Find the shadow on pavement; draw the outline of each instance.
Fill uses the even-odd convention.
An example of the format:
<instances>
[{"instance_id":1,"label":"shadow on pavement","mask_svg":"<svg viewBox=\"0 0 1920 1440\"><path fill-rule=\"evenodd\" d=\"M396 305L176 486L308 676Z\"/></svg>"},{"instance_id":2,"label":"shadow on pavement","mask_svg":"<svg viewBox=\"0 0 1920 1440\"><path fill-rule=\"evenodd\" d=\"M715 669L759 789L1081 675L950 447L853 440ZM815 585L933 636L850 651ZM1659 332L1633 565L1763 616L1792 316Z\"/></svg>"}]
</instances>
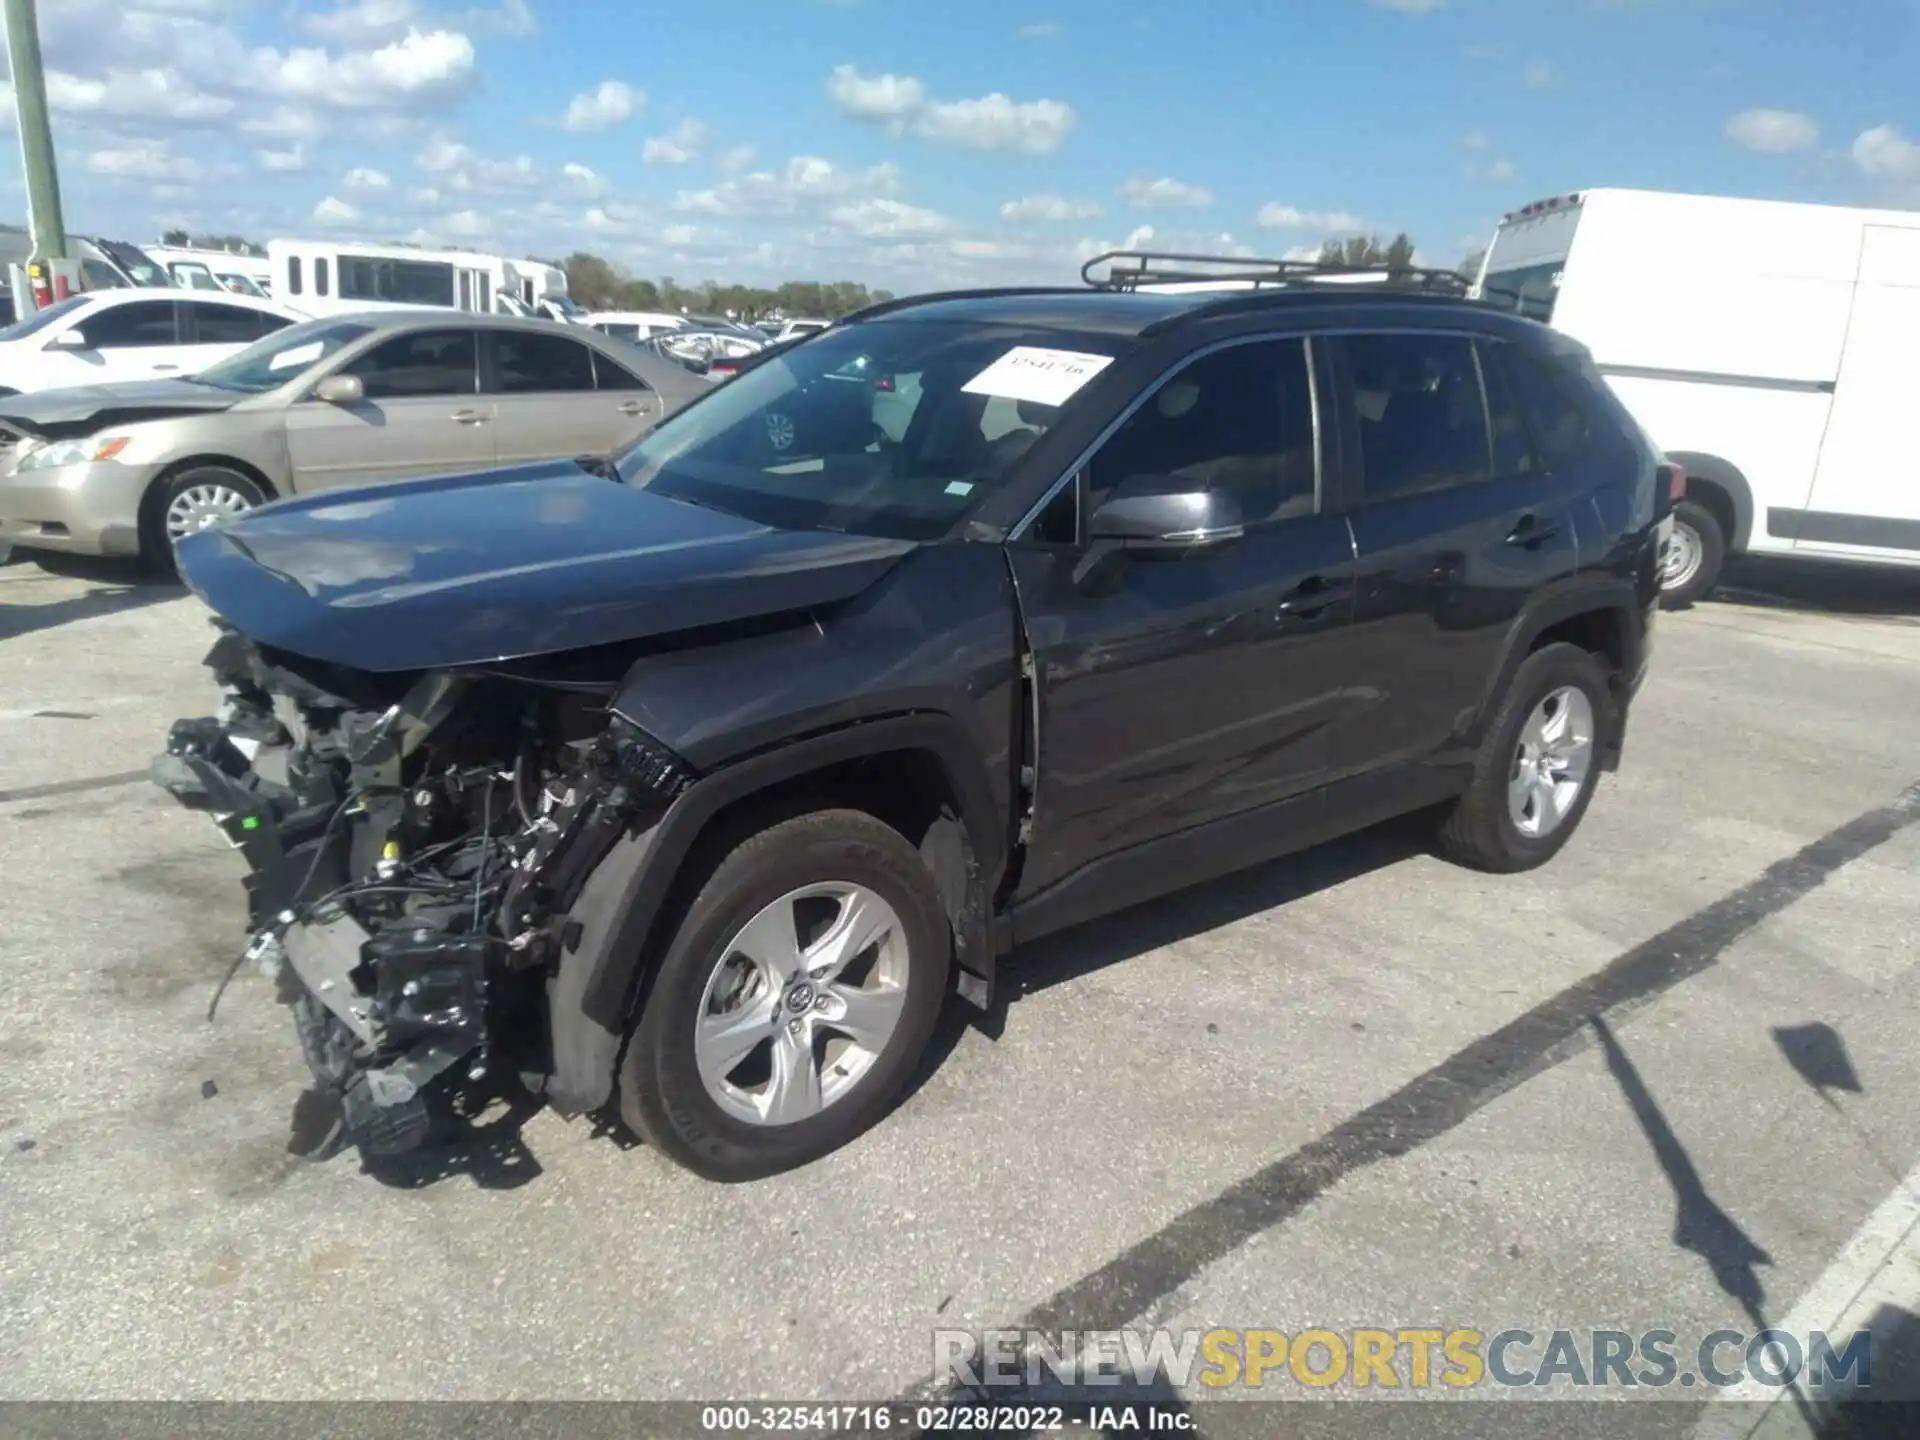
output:
<instances>
[{"instance_id":1,"label":"shadow on pavement","mask_svg":"<svg viewBox=\"0 0 1920 1440\"><path fill-rule=\"evenodd\" d=\"M1839 614L1893 618L1920 618L1920 569L1888 565L1858 565L1744 555L1729 563L1722 582L1706 603L1781 610L1808 610Z\"/></svg>"},{"instance_id":2,"label":"shadow on pavement","mask_svg":"<svg viewBox=\"0 0 1920 1440\"><path fill-rule=\"evenodd\" d=\"M6 569L0 603L0 640L10 639L80 620L113 614L175 599L186 593L180 584L156 580L135 561L115 558L47 555L36 565L16 563ZM42 586L58 584L56 579L91 581L94 588L43 603L31 603ZM15 552L16 562L24 552Z\"/></svg>"}]
</instances>

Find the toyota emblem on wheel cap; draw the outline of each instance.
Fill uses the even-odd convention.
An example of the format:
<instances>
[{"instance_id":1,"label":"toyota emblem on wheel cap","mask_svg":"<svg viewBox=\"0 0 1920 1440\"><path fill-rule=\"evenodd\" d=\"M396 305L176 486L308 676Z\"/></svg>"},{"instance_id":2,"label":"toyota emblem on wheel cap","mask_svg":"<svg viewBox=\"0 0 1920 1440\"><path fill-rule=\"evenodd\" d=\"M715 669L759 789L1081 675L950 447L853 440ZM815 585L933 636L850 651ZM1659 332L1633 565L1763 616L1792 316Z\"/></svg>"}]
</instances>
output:
<instances>
[{"instance_id":1,"label":"toyota emblem on wheel cap","mask_svg":"<svg viewBox=\"0 0 1920 1440\"><path fill-rule=\"evenodd\" d=\"M813 1005L816 997L813 985L803 981L795 984L789 989L786 998L786 1004L789 1009L797 1013L803 1012Z\"/></svg>"}]
</instances>

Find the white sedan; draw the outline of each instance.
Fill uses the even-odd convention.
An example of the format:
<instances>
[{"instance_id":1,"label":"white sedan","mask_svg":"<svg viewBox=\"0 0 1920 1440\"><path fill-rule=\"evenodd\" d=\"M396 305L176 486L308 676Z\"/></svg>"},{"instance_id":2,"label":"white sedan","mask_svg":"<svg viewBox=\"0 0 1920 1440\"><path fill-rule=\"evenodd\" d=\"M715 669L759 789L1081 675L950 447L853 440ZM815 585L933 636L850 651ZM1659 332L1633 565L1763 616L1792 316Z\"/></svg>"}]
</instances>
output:
<instances>
[{"instance_id":1,"label":"white sedan","mask_svg":"<svg viewBox=\"0 0 1920 1440\"><path fill-rule=\"evenodd\" d=\"M191 375L304 316L270 301L237 295L148 288L88 291L55 304L0 331L0 393L11 394L129 380Z\"/></svg>"}]
</instances>

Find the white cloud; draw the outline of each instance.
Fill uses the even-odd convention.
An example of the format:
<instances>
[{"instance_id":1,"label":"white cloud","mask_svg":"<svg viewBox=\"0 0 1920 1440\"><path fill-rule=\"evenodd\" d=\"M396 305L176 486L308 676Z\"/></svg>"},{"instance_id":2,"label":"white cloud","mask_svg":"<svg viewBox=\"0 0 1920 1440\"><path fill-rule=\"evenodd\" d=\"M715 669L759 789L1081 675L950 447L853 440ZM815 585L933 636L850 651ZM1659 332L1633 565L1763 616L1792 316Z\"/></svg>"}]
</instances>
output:
<instances>
[{"instance_id":1,"label":"white cloud","mask_svg":"<svg viewBox=\"0 0 1920 1440\"><path fill-rule=\"evenodd\" d=\"M326 43L341 45L363 45L395 36L419 20L420 12L415 0L350 0L330 11L295 15L293 22L298 29Z\"/></svg>"},{"instance_id":2,"label":"white cloud","mask_svg":"<svg viewBox=\"0 0 1920 1440\"><path fill-rule=\"evenodd\" d=\"M1784 153L1810 149L1818 143L1819 127L1811 117L1797 112L1764 108L1751 108L1736 113L1726 121L1723 132L1726 139L1742 148L1763 153Z\"/></svg>"},{"instance_id":3,"label":"white cloud","mask_svg":"<svg viewBox=\"0 0 1920 1440\"><path fill-rule=\"evenodd\" d=\"M1058 150L1079 119L1070 105L1056 100L1016 101L1000 91L972 99L944 102L932 100L919 78L891 74L863 75L854 65L844 64L834 69L827 82L828 94L846 117L862 122L883 124L894 134L913 133L927 139L968 149L1046 154Z\"/></svg>"},{"instance_id":4,"label":"white cloud","mask_svg":"<svg viewBox=\"0 0 1920 1440\"><path fill-rule=\"evenodd\" d=\"M148 140L135 142L122 148L108 148L90 152L85 159L86 168L93 173L117 177L157 180L192 178L198 171L191 159L173 156L165 142Z\"/></svg>"},{"instance_id":5,"label":"white cloud","mask_svg":"<svg viewBox=\"0 0 1920 1440\"><path fill-rule=\"evenodd\" d=\"M969 149L1047 154L1058 150L1077 122L1076 112L1064 102L1046 99L1019 103L998 92L980 98L929 105L917 119L915 131L926 138Z\"/></svg>"},{"instance_id":6,"label":"white cloud","mask_svg":"<svg viewBox=\"0 0 1920 1440\"><path fill-rule=\"evenodd\" d=\"M510 160L498 160L478 155L469 147L444 135L434 135L414 159L420 169L439 177L439 183L451 191L496 194L537 190L546 182L546 175L530 156L522 154Z\"/></svg>"},{"instance_id":7,"label":"white cloud","mask_svg":"<svg viewBox=\"0 0 1920 1440\"><path fill-rule=\"evenodd\" d=\"M596 89L573 96L560 123L563 128L576 133L604 130L625 121L646 105L645 93L617 80L605 80Z\"/></svg>"},{"instance_id":8,"label":"white cloud","mask_svg":"<svg viewBox=\"0 0 1920 1440\"><path fill-rule=\"evenodd\" d=\"M1560 72L1552 62L1545 60L1537 60L1528 64L1523 72L1522 78L1525 86L1532 89L1550 89L1559 88L1564 80Z\"/></svg>"},{"instance_id":9,"label":"white cloud","mask_svg":"<svg viewBox=\"0 0 1920 1440\"><path fill-rule=\"evenodd\" d=\"M446 30L421 31L413 28L404 37L374 50L332 54L323 49L304 47L282 52L266 46L253 51L249 78L256 89L275 96L306 100L342 109L380 108L402 101L444 97L464 91L475 76L475 53L471 40L463 33Z\"/></svg>"},{"instance_id":10,"label":"white cloud","mask_svg":"<svg viewBox=\"0 0 1920 1440\"><path fill-rule=\"evenodd\" d=\"M382 171L366 167L355 167L344 175L342 183L348 188L369 189L387 189L391 183L390 177Z\"/></svg>"},{"instance_id":11,"label":"white cloud","mask_svg":"<svg viewBox=\"0 0 1920 1440\"><path fill-rule=\"evenodd\" d=\"M889 238L943 234L952 229L952 222L934 211L884 197L874 197L837 207L829 213L829 220L867 238Z\"/></svg>"},{"instance_id":12,"label":"white cloud","mask_svg":"<svg viewBox=\"0 0 1920 1440\"><path fill-rule=\"evenodd\" d=\"M1885 124L1863 131L1853 143L1849 152L1855 164L1863 174L1875 179L1899 181L1920 180L1920 144L1908 139L1899 128L1891 124Z\"/></svg>"},{"instance_id":13,"label":"white cloud","mask_svg":"<svg viewBox=\"0 0 1920 1440\"><path fill-rule=\"evenodd\" d=\"M289 149L280 151L261 149L255 150L255 158L262 169L272 172L297 172L305 169L306 163L303 147L297 143Z\"/></svg>"},{"instance_id":14,"label":"white cloud","mask_svg":"<svg viewBox=\"0 0 1920 1440\"><path fill-rule=\"evenodd\" d=\"M463 210L445 216L439 223L442 229L450 235L468 237L486 233L491 228L488 220L477 212L472 210Z\"/></svg>"},{"instance_id":15,"label":"white cloud","mask_svg":"<svg viewBox=\"0 0 1920 1440\"><path fill-rule=\"evenodd\" d=\"M1021 25L1016 32L1019 38L1029 40L1043 40L1056 38L1064 33L1064 28L1058 21L1044 20Z\"/></svg>"},{"instance_id":16,"label":"white cloud","mask_svg":"<svg viewBox=\"0 0 1920 1440\"><path fill-rule=\"evenodd\" d=\"M660 234L664 243L675 246L684 246L693 243L700 234L699 226L681 223L668 225L662 228Z\"/></svg>"},{"instance_id":17,"label":"white cloud","mask_svg":"<svg viewBox=\"0 0 1920 1440\"><path fill-rule=\"evenodd\" d=\"M350 224L358 220L361 213L357 207L330 194L313 206L312 219L327 225L341 225Z\"/></svg>"},{"instance_id":18,"label":"white cloud","mask_svg":"<svg viewBox=\"0 0 1920 1440\"><path fill-rule=\"evenodd\" d=\"M1511 160L1499 159L1487 166L1482 177L1491 182L1504 182L1513 180L1517 174L1517 168Z\"/></svg>"},{"instance_id":19,"label":"white cloud","mask_svg":"<svg viewBox=\"0 0 1920 1440\"><path fill-rule=\"evenodd\" d=\"M1469 151L1483 151L1489 148L1491 143L1490 138L1484 130L1474 130L1463 136L1460 142L1462 148Z\"/></svg>"},{"instance_id":20,"label":"white cloud","mask_svg":"<svg viewBox=\"0 0 1920 1440\"><path fill-rule=\"evenodd\" d=\"M864 121L903 121L925 109L927 98L923 84L918 78L897 76L890 73L865 77L850 63L834 68L827 85L829 96L848 118Z\"/></svg>"},{"instance_id":21,"label":"white cloud","mask_svg":"<svg viewBox=\"0 0 1920 1440\"><path fill-rule=\"evenodd\" d=\"M707 128L696 120L690 118L683 121L666 135L647 138L643 145L642 158L643 164L676 166L689 163L698 157L708 138Z\"/></svg>"},{"instance_id":22,"label":"white cloud","mask_svg":"<svg viewBox=\"0 0 1920 1440\"><path fill-rule=\"evenodd\" d=\"M49 108L54 111L74 115L198 122L215 122L231 114L236 102L230 97L208 93L171 69L151 67L134 70L109 69L97 77L85 77L60 70L48 70L45 77Z\"/></svg>"},{"instance_id":23,"label":"white cloud","mask_svg":"<svg viewBox=\"0 0 1920 1440\"><path fill-rule=\"evenodd\" d=\"M1038 194L1004 202L999 209L1002 218L1013 222L1036 221L1064 221L1076 219L1099 218L1104 212L1104 208L1096 202L1076 201L1052 194Z\"/></svg>"},{"instance_id":24,"label":"white cloud","mask_svg":"<svg viewBox=\"0 0 1920 1440\"><path fill-rule=\"evenodd\" d=\"M1183 182L1168 177L1152 178L1136 176L1123 183L1116 192L1124 199L1138 208L1161 209L1186 208L1205 208L1214 202L1213 192L1205 186Z\"/></svg>"},{"instance_id":25,"label":"white cloud","mask_svg":"<svg viewBox=\"0 0 1920 1440\"><path fill-rule=\"evenodd\" d=\"M781 172L755 172L724 181L709 189L681 191L673 198L673 208L682 212L724 216L785 217L863 198L891 196L900 189L899 168L887 163L859 171L846 170L818 157L802 156L792 158Z\"/></svg>"},{"instance_id":26,"label":"white cloud","mask_svg":"<svg viewBox=\"0 0 1920 1440\"><path fill-rule=\"evenodd\" d=\"M562 176L566 188L571 195L584 199L600 199L611 189L606 181L588 166L575 162L568 162L562 168Z\"/></svg>"},{"instance_id":27,"label":"white cloud","mask_svg":"<svg viewBox=\"0 0 1920 1440\"><path fill-rule=\"evenodd\" d=\"M747 170L752 164L756 154L755 148L751 145L744 144L732 148L722 153L715 161L717 168L724 173L732 174Z\"/></svg>"},{"instance_id":28,"label":"white cloud","mask_svg":"<svg viewBox=\"0 0 1920 1440\"><path fill-rule=\"evenodd\" d=\"M1269 202L1256 213L1256 223L1267 229L1297 230L1328 235L1364 231L1374 228L1358 215L1343 211L1327 212L1309 211L1276 202Z\"/></svg>"}]
</instances>

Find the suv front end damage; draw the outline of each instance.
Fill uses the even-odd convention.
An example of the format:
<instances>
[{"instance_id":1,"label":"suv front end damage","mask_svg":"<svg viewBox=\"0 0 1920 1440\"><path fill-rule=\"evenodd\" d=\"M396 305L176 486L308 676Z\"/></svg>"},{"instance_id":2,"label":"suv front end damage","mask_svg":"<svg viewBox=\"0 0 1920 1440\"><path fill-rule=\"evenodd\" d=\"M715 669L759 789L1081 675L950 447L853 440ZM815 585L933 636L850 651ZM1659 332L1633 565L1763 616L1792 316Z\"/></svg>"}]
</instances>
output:
<instances>
[{"instance_id":1,"label":"suv front end damage","mask_svg":"<svg viewBox=\"0 0 1920 1440\"><path fill-rule=\"evenodd\" d=\"M393 675L354 671L270 650L226 626L205 660L223 690L216 716L176 721L152 777L186 806L207 811L247 861L248 939L243 956L278 974L280 998L290 1006L319 1101L332 1121L320 1130L382 1155L415 1148L430 1130L429 1092L505 1067L538 1086L549 1067L544 1003L547 983L580 928L568 913L593 870L622 837L652 822L695 777L677 757L608 709L608 687L574 680L545 682L529 669L439 669Z\"/></svg>"}]
</instances>

